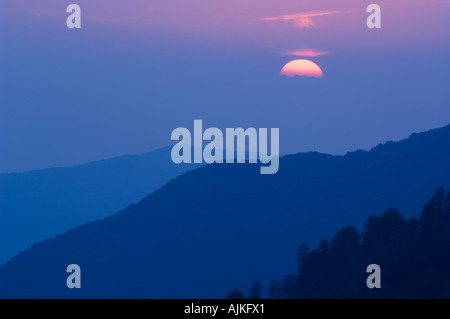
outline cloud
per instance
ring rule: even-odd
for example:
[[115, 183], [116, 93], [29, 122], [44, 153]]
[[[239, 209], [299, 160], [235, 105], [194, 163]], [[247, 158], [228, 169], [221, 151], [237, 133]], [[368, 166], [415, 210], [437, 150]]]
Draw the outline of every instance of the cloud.
[[299, 28], [310, 28], [314, 26], [314, 21], [309, 17], [301, 17], [301, 18], [294, 20], [294, 25]]
[[322, 11], [310, 12], [288, 15], [284, 15], [273, 17], [268, 17], [258, 19], [264, 21], [293, 21], [294, 26], [301, 28], [312, 28], [315, 24], [313, 18], [322, 16], [333, 15], [352, 12], [348, 10], [343, 11]]
[[311, 49], [306, 49], [302, 50], [296, 50], [284, 52], [281, 53], [285, 55], [290, 55], [302, 57], [314, 57], [327, 55], [334, 54], [334, 52], [324, 51], [319, 51]]

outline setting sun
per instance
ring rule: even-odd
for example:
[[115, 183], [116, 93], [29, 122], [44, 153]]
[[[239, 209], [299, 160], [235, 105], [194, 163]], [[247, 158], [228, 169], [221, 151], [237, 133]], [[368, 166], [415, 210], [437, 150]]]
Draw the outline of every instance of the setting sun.
[[323, 73], [319, 66], [313, 62], [309, 60], [302, 59], [298, 59], [290, 62], [285, 65], [281, 70], [280, 75], [285, 75], [289, 77], [300, 76], [308, 76], [318, 78], [323, 78]]

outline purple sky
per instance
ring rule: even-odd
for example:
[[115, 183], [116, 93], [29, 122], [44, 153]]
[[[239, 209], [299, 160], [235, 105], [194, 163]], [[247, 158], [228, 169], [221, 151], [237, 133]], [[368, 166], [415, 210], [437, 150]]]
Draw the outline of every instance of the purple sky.
[[[0, 173], [69, 165], [130, 153], [140, 153], [171, 144], [169, 133], [178, 126], [192, 127], [194, 119], [203, 119], [205, 125], [220, 127], [280, 127], [281, 153], [315, 150], [337, 154], [360, 148], [366, 149], [386, 140], [405, 138], [411, 133], [445, 125], [450, 122], [449, 74], [450, 38], [450, 0], [405, 0], [373, 1], [382, 7], [382, 30], [369, 30], [366, 26], [366, 6], [373, 2], [327, 0], [323, 1], [202, 0], [118, 1], [74, 1], [82, 8], [82, 30], [69, 30], [65, 25], [67, 3], [59, 1], [3, 0], [0, 7]], [[308, 52], [310, 59], [319, 65], [325, 74], [322, 80], [298, 78], [289, 79], [278, 76], [283, 65], [296, 58], [294, 51]]]

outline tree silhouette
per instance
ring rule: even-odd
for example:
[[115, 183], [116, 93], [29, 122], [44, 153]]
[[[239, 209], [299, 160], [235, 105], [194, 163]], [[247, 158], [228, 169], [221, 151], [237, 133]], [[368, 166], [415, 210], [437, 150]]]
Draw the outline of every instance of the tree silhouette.
[[445, 191], [441, 186], [436, 192], [432, 198], [424, 207], [421, 214], [421, 220], [420, 218], [424, 238], [433, 241], [438, 240], [442, 237], [444, 229], [444, 225], [443, 224], [444, 220], [443, 215], [445, 200]]
[[329, 246], [328, 242], [324, 237], [320, 243], [318, 248], [319, 252], [323, 254], [327, 254], [329, 250]]
[[292, 298], [293, 295], [295, 291], [296, 281], [297, 277], [293, 274], [287, 274], [289, 275], [285, 276], [281, 283], [281, 293], [282, 297], [287, 298]]
[[277, 280], [272, 280], [269, 284], [268, 294], [270, 298], [277, 299], [278, 299], [282, 298], [283, 294], [282, 293], [282, 287], [281, 283]]
[[[450, 264], [450, 191], [446, 193], [444, 189], [440, 187], [424, 207], [419, 220], [415, 218], [405, 220], [395, 207], [388, 209], [380, 216], [372, 216], [367, 219], [361, 235], [355, 227], [351, 226], [339, 230], [329, 243], [324, 238], [316, 249], [311, 250], [304, 242], [300, 247], [297, 254], [298, 270], [297, 274], [288, 274], [281, 282], [274, 280], [269, 283], [268, 295], [272, 298], [450, 298], [450, 280], [447, 275]], [[367, 289], [366, 280], [369, 275], [366, 271], [367, 266], [374, 263], [382, 268], [382, 289]]]
[[307, 246], [306, 242], [303, 242], [298, 251], [297, 256], [297, 261], [300, 265], [301, 264], [305, 256], [309, 254], [310, 250], [311, 249]]
[[230, 292], [226, 298], [227, 299], [245, 299], [245, 297], [244, 293], [240, 290], [236, 288]]
[[357, 253], [360, 247], [360, 236], [358, 231], [352, 225], [348, 227], [344, 228], [337, 233], [332, 240], [330, 246], [330, 252], [333, 253], [340, 254], [349, 255]]
[[262, 285], [257, 281], [255, 281], [252, 285], [250, 289], [250, 293], [248, 299], [262, 299], [262, 295], [263, 289]]

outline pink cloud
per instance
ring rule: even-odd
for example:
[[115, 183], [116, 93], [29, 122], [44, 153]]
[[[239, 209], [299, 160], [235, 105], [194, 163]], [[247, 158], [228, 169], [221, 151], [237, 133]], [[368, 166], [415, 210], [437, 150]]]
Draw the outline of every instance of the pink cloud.
[[281, 54], [297, 56], [302, 57], [300, 56], [307, 57], [314, 57], [327, 55], [334, 54], [333, 52], [325, 51], [319, 51], [311, 49], [307, 49], [303, 50], [297, 50], [284, 52]]
[[309, 17], [301, 17], [301, 18], [294, 20], [294, 25], [299, 28], [310, 28], [314, 26], [314, 21]]
[[310, 12], [303, 13], [288, 15], [283, 15], [274, 17], [270, 17], [260, 18], [261, 21], [293, 21], [294, 25], [299, 28], [310, 28], [314, 26], [314, 22], [313, 18], [322, 16], [333, 15], [352, 12], [348, 10], [342, 11], [332, 11]]

